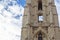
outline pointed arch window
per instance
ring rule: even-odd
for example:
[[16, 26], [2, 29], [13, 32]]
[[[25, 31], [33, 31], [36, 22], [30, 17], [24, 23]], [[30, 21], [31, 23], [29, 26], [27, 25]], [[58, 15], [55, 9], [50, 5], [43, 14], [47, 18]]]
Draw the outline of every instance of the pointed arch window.
[[42, 10], [42, 0], [39, 0], [38, 3], [38, 10]]
[[39, 33], [38, 36], [38, 40], [43, 40], [42, 37], [42, 33]]

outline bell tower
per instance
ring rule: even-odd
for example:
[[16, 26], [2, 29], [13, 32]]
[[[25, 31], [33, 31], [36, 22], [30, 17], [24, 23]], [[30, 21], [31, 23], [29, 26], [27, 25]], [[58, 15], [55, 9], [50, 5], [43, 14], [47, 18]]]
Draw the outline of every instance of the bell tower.
[[59, 26], [58, 21], [58, 17], [55, 4], [54, 1], [55, 0], [26, 0], [26, 5], [24, 9], [23, 21], [21, 35], [21, 40], [55, 40], [56, 39], [55, 36], [56, 36], [55, 33], [55, 28], [58, 28]]

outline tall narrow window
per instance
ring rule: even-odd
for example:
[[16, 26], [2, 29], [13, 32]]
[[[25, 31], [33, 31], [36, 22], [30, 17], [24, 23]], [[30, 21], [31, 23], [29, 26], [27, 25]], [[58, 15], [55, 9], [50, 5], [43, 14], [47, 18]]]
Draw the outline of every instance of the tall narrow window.
[[42, 10], [42, 0], [39, 0], [38, 3], [38, 10]]
[[43, 40], [42, 37], [42, 33], [39, 33], [38, 36], [38, 40]]

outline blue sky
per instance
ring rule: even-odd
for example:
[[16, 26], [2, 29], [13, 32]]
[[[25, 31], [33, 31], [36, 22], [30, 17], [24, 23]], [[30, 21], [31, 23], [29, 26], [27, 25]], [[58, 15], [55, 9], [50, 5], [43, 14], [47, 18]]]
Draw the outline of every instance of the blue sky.
[[[23, 9], [25, 3], [24, 2], [24, 1], [19, 0], [21, 1], [17, 0], [0, 0], [0, 40], [20, 40], [21, 31], [22, 21], [22, 16], [24, 11], [24, 7]], [[19, 2], [21, 3], [18, 3]], [[24, 4], [23, 5], [23, 3], [24, 3]]]
[[[25, 7], [26, 0], [0, 0], [0, 40], [20, 40], [21, 34], [22, 20], [22, 16], [24, 12], [24, 5]], [[55, 0], [55, 3], [57, 8], [57, 12], [59, 16], [59, 21], [60, 19], [60, 0]]]

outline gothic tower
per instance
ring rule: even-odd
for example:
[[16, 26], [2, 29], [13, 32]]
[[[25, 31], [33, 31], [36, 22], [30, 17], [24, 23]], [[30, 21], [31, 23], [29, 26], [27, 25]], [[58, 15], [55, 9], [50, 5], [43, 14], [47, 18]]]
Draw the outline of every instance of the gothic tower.
[[55, 4], [54, 1], [55, 0], [26, 0], [26, 5], [24, 9], [23, 21], [21, 35], [21, 40], [59, 40], [60, 35], [56, 35], [60, 33], [59, 30], [58, 17]]

